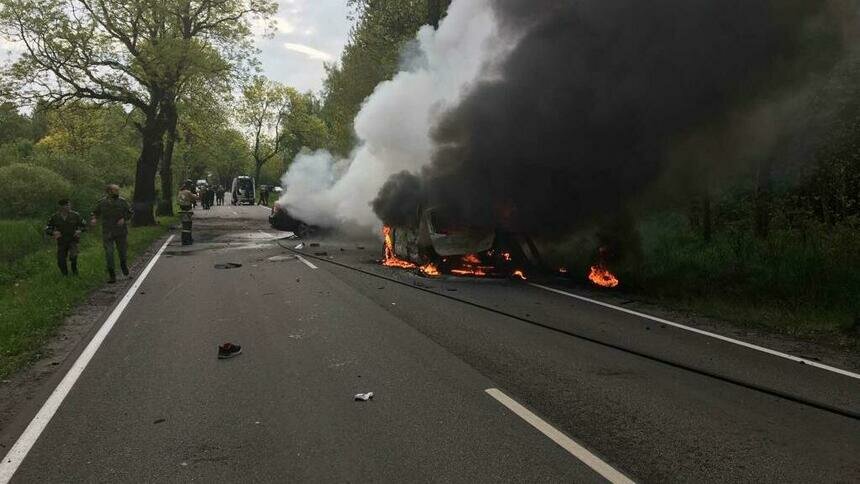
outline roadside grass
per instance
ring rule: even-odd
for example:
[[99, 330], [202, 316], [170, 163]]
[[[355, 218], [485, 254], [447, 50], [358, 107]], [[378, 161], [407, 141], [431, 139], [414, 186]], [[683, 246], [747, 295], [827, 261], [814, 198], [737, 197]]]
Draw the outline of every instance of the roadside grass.
[[[102, 286], [106, 280], [100, 227], [92, 228], [83, 235], [80, 247], [78, 277], [62, 277], [56, 267], [55, 242], [41, 235], [42, 223], [30, 220], [18, 221], [0, 221], [2, 251], [0, 255], [0, 377], [4, 377], [39, 357], [39, 349], [54, 334], [65, 317], [95, 289]], [[129, 258], [132, 262], [157, 239], [166, 233], [169, 225], [175, 223], [175, 218], [161, 218], [159, 226], [132, 228], [129, 235]]]
[[[734, 322], [743, 325], [806, 338], [835, 337], [850, 344], [860, 343], [860, 233], [854, 226], [808, 226], [790, 231], [776, 230], [765, 240], [756, 239], [746, 227], [722, 227], [708, 244], [691, 232], [681, 216], [664, 215], [647, 219], [639, 224], [642, 253], [640, 260], [627, 260], [611, 268], [620, 278], [624, 292], [641, 296], [670, 308]], [[548, 250], [549, 261], [557, 265], [568, 265], [571, 274], [586, 273], [588, 265], [592, 263], [597, 242], [593, 235], [583, 234]]]

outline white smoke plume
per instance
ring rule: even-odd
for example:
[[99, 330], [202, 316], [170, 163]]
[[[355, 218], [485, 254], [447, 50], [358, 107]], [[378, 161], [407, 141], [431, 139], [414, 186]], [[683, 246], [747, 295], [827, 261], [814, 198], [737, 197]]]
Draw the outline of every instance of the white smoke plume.
[[494, 65], [508, 48], [497, 35], [495, 20], [488, 0], [455, 0], [437, 30], [427, 25], [421, 28], [398, 73], [391, 80], [380, 83], [366, 100], [353, 123], [359, 143], [348, 160], [337, 160], [327, 151], [303, 152], [298, 155], [282, 178], [284, 194], [279, 201], [294, 216], [312, 224], [331, 227], [348, 225], [378, 230], [381, 225], [370, 205], [389, 176], [404, 170], [416, 173], [431, 161], [432, 147], [430, 132], [440, 113], [457, 105], [473, 84], [484, 76], [491, 75]]

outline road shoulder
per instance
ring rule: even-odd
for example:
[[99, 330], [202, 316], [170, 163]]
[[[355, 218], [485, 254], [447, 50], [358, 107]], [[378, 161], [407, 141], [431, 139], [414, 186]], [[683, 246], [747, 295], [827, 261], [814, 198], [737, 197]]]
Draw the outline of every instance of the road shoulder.
[[[89, 342], [104, 320], [134, 282], [134, 279], [124, 279], [115, 284], [104, 284], [91, 292], [83, 303], [78, 305], [57, 329], [55, 333], [43, 346], [34, 362], [0, 381], [0, 454], [6, 453]], [[132, 262], [130, 268], [133, 275], [139, 274], [171, 234], [166, 234], [156, 240]]]

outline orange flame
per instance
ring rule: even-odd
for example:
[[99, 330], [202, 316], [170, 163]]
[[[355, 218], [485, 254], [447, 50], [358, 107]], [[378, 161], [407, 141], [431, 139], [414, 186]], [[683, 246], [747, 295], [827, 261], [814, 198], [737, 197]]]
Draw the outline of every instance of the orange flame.
[[514, 272], [513, 270], [512, 276], [518, 277], [523, 280], [527, 280], [527, 278], [522, 270], [515, 270]]
[[593, 265], [591, 268], [588, 278], [595, 284], [602, 287], [613, 288], [619, 285], [619, 280], [608, 269], [601, 265]]
[[432, 263], [429, 263], [420, 267], [421, 272], [426, 275], [431, 276], [439, 276], [440, 273], [436, 265]]
[[408, 269], [417, 267], [416, 265], [408, 261], [398, 258], [395, 254], [391, 227], [387, 226], [383, 226], [384, 244], [384, 259], [382, 260], [382, 264], [389, 267], [394, 267]]
[[466, 254], [461, 258], [462, 266], [451, 270], [452, 274], [463, 276], [483, 277], [487, 276], [487, 269], [492, 269], [492, 266], [481, 265], [483, 264], [477, 254]]

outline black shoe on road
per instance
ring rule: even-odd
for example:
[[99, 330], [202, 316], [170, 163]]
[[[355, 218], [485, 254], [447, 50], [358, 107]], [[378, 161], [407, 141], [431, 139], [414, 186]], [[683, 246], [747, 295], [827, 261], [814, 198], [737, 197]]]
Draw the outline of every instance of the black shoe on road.
[[231, 358], [240, 354], [241, 352], [241, 346], [230, 343], [225, 343], [218, 347], [218, 359], [224, 359]]

